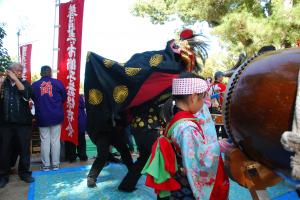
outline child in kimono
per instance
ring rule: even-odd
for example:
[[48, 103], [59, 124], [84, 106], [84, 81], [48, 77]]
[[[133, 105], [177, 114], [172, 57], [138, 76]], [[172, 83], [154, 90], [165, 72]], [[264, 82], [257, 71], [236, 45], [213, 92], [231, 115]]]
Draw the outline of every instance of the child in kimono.
[[[142, 172], [147, 174], [146, 185], [153, 188], [158, 195], [158, 199], [166, 199], [177, 200], [181, 199], [214, 200], [224, 200], [228, 199], [229, 187], [229, 180], [227, 175], [225, 174], [220, 145], [217, 139], [216, 132], [208, 109], [204, 102], [205, 97], [207, 94], [208, 86], [205, 80], [190, 72], [184, 72], [177, 78], [173, 80], [172, 89], [172, 93], [176, 108], [173, 116], [164, 133], [154, 144], [152, 148], [152, 153]], [[222, 140], [222, 143], [226, 142]]]

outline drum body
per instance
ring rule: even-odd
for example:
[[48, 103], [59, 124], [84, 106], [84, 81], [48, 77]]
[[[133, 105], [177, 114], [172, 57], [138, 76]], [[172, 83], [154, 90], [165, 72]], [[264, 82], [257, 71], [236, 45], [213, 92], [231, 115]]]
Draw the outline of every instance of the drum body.
[[300, 66], [300, 48], [294, 49], [287, 49], [280, 51], [273, 51], [250, 59], [239, 67], [232, 76], [228, 84], [223, 107], [223, 114], [225, 127], [227, 132], [242, 151], [252, 159], [259, 162], [271, 169], [285, 174], [290, 177], [290, 157], [293, 153], [286, 151], [280, 143], [281, 136], [284, 131], [291, 131], [296, 97], [297, 91], [298, 73]]

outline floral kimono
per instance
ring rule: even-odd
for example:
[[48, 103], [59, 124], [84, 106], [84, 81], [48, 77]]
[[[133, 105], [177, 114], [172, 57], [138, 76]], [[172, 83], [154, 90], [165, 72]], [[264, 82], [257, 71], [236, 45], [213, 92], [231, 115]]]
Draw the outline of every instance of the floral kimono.
[[[187, 197], [187, 199], [216, 200], [225, 200], [228, 198], [229, 186], [229, 181], [224, 169], [223, 161], [220, 155], [220, 147], [217, 138], [215, 128], [208, 109], [206, 105], [204, 105], [202, 110], [194, 115], [188, 112], [180, 111], [176, 113], [166, 130], [167, 138], [171, 140], [172, 145], [175, 149], [177, 160], [174, 167], [178, 164], [179, 168], [175, 174], [169, 173], [169, 178], [165, 178], [165, 182], [174, 182], [173, 177], [180, 185], [180, 189], [161, 187], [160, 186], [164, 184], [161, 179], [157, 185], [156, 180], [159, 180], [159, 175], [155, 177], [155, 174], [165, 174], [163, 173], [155, 173], [151, 170], [146, 170], [154, 167], [151, 164], [159, 163], [156, 158], [155, 153], [160, 155], [161, 161], [165, 166], [160, 168], [160, 169], [168, 171], [169, 164], [168, 159], [173, 156], [169, 156], [173, 153], [169, 151], [169, 155], [159, 154], [157, 149], [164, 151], [165, 148], [163, 142], [167, 139], [158, 140], [153, 146], [152, 154], [143, 171], [144, 172], [148, 173], [146, 180], [146, 185], [153, 187], [158, 194], [167, 190], [171, 191], [170, 195], [172, 200], [183, 199]], [[147, 182], [150, 178], [152, 182]], [[174, 183], [169, 185], [174, 186]]]

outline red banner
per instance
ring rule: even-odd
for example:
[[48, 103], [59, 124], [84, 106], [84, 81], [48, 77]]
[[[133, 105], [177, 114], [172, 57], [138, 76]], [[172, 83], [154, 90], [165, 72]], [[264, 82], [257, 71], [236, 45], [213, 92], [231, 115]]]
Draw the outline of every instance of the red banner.
[[31, 56], [32, 44], [28, 44], [26, 45], [20, 46], [20, 50], [21, 62], [22, 66], [24, 66], [23, 74], [22, 75], [22, 79], [25, 80], [29, 81], [31, 84]]
[[59, 50], [58, 55], [58, 79], [62, 81], [67, 91], [67, 100], [64, 106], [65, 116], [61, 132], [61, 139], [65, 141], [69, 141], [75, 144], [78, 144], [78, 112], [79, 96], [80, 74], [81, 43], [82, 35], [82, 22], [83, 16], [84, 0], [74, 0], [69, 2], [60, 4], [59, 11], [59, 22], [60, 26], [59, 33], [58, 46]]

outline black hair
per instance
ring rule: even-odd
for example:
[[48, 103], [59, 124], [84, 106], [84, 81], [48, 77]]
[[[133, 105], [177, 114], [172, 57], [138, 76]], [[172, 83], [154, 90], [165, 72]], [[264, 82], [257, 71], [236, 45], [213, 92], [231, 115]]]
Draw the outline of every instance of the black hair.
[[218, 78], [224, 76], [224, 73], [220, 71], [217, 71], [214, 75], [214, 79], [216, 82]]
[[[187, 98], [190, 94], [186, 95], [174, 95], [169, 98], [164, 104], [162, 107], [161, 114], [163, 118], [166, 122], [169, 122], [174, 115], [179, 111], [179, 108], [176, 106], [174, 101], [177, 100], [183, 100], [187, 99]], [[183, 72], [176, 78], [200, 78], [204, 80], [206, 80], [201, 76], [191, 72]]]
[[164, 119], [165, 122], [169, 122], [176, 112], [177, 111], [177, 107], [176, 107], [174, 99], [171, 96], [163, 105], [161, 108], [161, 110], [160, 114], [162, 119]]
[[206, 80], [207, 81], [210, 83], [212, 83], [213, 80], [212, 77], [207, 77]]
[[42, 66], [41, 69], [40, 75], [43, 77], [47, 76], [51, 76], [51, 71], [52, 71], [50, 66], [44, 65], [46, 66]]

